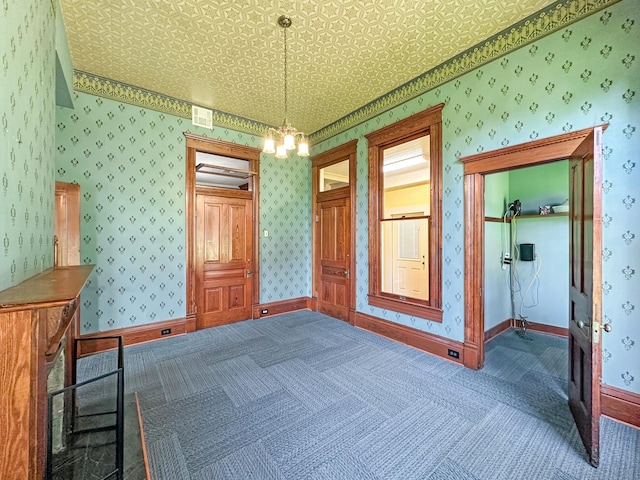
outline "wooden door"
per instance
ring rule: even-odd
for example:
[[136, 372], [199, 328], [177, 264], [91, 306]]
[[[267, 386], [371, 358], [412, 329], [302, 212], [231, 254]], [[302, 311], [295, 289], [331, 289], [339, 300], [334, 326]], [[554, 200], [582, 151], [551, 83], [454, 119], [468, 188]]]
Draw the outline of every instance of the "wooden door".
[[599, 461], [599, 425], [600, 403], [601, 353], [601, 264], [601, 146], [602, 127], [597, 127], [584, 140], [571, 156], [570, 163], [570, 309], [569, 336], [569, 405], [592, 466], [597, 466]]
[[196, 303], [197, 307], [196, 324], [198, 329], [239, 321], [251, 318], [252, 280], [252, 246], [253, 230], [252, 205], [251, 198], [217, 196], [204, 194], [196, 194]]
[[80, 189], [79, 185], [70, 183], [55, 182], [55, 214], [54, 221], [55, 241], [54, 264], [58, 266], [80, 265]]
[[351, 214], [349, 197], [318, 202], [318, 226], [319, 251], [318, 258], [319, 263], [318, 298], [318, 311], [348, 322], [349, 318], [350, 293], [351, 291], [350, 276]]
[[429, 227], [427, 217], [418, 219], [406, 219], [399, 221], [385, 222], [385, 228], [390, 228], [391, 232], [383, 237], [392, 239], [391, 251], [390, 255], [384, 257], [388, 260], [391, 279], [389, 283], [391, 289], [387, 290], [385, 283], [382, 290], [409, 298], [415, 298], [428, 301], [429, 274], [428, 269], [428, 231]]

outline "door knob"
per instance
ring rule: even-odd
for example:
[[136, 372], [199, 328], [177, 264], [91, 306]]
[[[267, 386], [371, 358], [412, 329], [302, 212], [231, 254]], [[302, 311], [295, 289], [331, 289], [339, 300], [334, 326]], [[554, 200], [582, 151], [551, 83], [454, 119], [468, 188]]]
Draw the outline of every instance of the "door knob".
[[611, 332], [612, 328], [612, 326], [608, 323], [607, 323], [603, 325], [603, 328], [605, 332]]
[[583, 322], [585, 321], [579, 320], [576, 322], [579, 328], [589, 327], [590, 325], [590, 324]]

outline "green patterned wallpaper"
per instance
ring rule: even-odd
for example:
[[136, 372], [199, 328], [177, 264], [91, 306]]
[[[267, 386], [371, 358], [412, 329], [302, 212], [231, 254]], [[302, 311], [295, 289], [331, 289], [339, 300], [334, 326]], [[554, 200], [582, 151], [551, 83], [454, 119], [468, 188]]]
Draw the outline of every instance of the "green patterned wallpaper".
[[[640, 174], [637, 164], [638, 138], [638, 36], [640, 5], [636, 0], [624, 0], [581, 21], [497, 59], [314, 146], [315, 153], [358, 138], [357, 223], [357, 310], [457, 340], [463, 339], [463, 193], [461, 156], [608, 122], [610, 126], [604, 136], [604, 316], [614, 329], [603, 337], [603, 382], [640, 393], [640, 309], [636, 297], [640, 288], [638, 227], [640, 215], [636, 192]], [[1, 31], [3, 85], [9, 85], [8, 94], [0, 96], [2, 183], [3, 202], [7, 213], [0, 217], [4, 249], [1, 286], [7, 287], [51, 265], [53, 179], [80, 183], [82, 194], [82, 260], [97, 265], [82, 304], [83, 333], [178, 317], [184, 314], [184, 164], [184, 130], [246, 145], [259, 146], [259, 137], [222, 127], [203, 133], [178, 116], [84, 93], [75, 94], [76, 110], [54, 109], [54, 19], [48, 3], [29, 1], [21, 3], [5, 2], [0, 14], [9, 29]], [[365, 134], [440, 102], [444, 102], [443, 247], [444, 322], [440, 324], [370, 307], [367, 303], [367, 154]], [[310, 295], [310, 178], [308, 162], [279, 162], [262, 156], [260, 229], [269, 228], [271, 237], [261, 237], [261, 302]]]
[[[637, 156], [640, 146], [637, 130], [640, 119], [640, 109], [638, 105], [640, 3], [634, 0], [624, 0], [585, 19], [481, 67], [315, 146], [314, 153], [332, 148], [352, 139], [358, 139], [357, 208], [357, 310], [459, 341], [464, 339], [463, 186], [463, 169], [460, 157], [609, 122], [604, 138], [604, 190], [603, 303], [604, 321], [613, 325], [613, 331], [603, 336], [603, 381], [607, 384], [640, 393], [640, 306], [636, 297], [640, 287], [640, 244], [638, 240], [640, 220], [637, 190], [640, 178]], [[443, 293], [444, 321], [437, 323], [373, 307], [368, 304], [367, 149], [365, 134], [444, 101], [443, 127]]]
[[55, 15], [52, 3], [35, 0], [24, 0], [20, 2], [4, 1], [0, 9], [0, 82], [1, 87], [0, 102], [0, 174], [1, 180], [0, 195], [3, 213], [0, 217], [0, 235], [2, 243], [0, 258], [0, 290], [6, 289], [53, 265], [54, 153], [55, 62]]
[[269, 232], [268, 238], [261, 234], [260, 255], [261, 302], [265, 303], [304, 296], [311, 296], [311, 177], [310, 162], [305, 158], [300, 158], [290, 153], [290, 158], [284, 161], [272, 155], [262, 155], [260, 173], [260, 233], [266, 228]]
[[[196, 127], [183, 118], [84, 93], [75, 93], [75, 109], [57, 108], [56, 113], [56, 181], [79, 183], [81, 191], [81, 261], [97, 265], [82, 296], [82, 332], [89, 333], [183, 317], [186, 310], [185, 261], [185, 131], [258, 148], [262, 138], [218, 127], [212, 131]], [[310, 170], [308, 162], [263, 160], [260, 165], [261, 185], [260, 223], [270, 230], [270, 236], [261, 240], [261, 301], [265, 302], [310, 295], [309, 229], [310, 195], [308, 191]]]

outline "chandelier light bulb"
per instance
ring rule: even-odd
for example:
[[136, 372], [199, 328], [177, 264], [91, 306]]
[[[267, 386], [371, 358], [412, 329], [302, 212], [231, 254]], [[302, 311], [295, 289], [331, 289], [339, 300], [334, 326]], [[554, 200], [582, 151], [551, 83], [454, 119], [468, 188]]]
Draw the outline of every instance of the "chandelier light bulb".
[[280, 144], [282, 145], [278, 145], [276, 150], [275, 157], [278, 158], [282, 159], [287, 158], [287, 150], [284, 144]]
[[289, 133], [290, 134], [285, 134], [284, 139], [284, 147], [288, 150], [296, 149], [295, 148], [295, 142], [294, 135]]
[[265, 139], [264, 148], [263, 147], [263, 152], [269, 154], [273, 154], [276, 152], [275, 147], [275, 143], [274, 139], [270, 136], [269, 137]]
[[303, 137], [299, 144], [298, 145], [298, 150], [297, 152], [298, 156], [304, 157], [309, 156], [309, 146], [307, 142]]

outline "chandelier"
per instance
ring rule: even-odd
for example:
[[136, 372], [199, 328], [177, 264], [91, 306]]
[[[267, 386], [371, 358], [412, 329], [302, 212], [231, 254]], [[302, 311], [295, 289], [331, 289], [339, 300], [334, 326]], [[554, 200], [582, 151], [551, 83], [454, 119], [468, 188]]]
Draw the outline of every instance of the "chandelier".
[[[291, 26], [292, 22], [290, 17], [283, 15], [277, 19], [278, 25], [283, 28], [284, 36], [284, 108], [285, 118], [282, 126], [278, 128], [270, 128], [264, 143], [263, 153], [274, 154], [276, 158], [287, 158], [287, 151], [296, 149], [296, 139], [299, 138], [297, 145], [297, 154], [302, 157], [309, 156], [309, 145], [305, 138], [304, 133], [300, 132], [289, 123], [288, 118], [288, 91], [287, 74], [288, 70], [287, 59], [287, 29]], [[276, 148], [276, 140], [280, 141]]]

